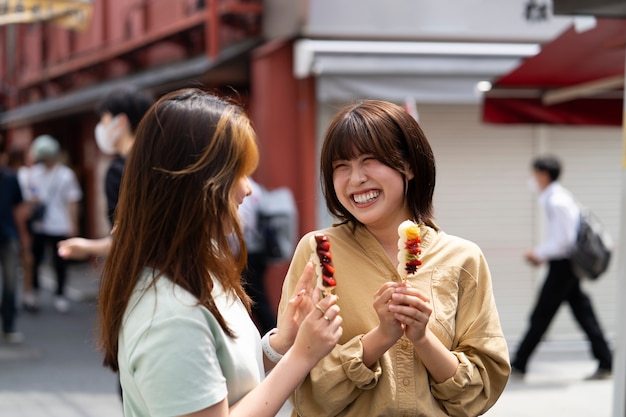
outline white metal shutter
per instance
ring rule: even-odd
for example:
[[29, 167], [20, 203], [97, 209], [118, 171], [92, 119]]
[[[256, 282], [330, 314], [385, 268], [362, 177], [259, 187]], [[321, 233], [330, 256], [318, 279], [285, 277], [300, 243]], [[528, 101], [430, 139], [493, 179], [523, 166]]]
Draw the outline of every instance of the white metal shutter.
[[536, 210], [535, 201], [527, 186], [529, 160], [532, 156], [532, 144], [533, 128], [528, 126], [505, 126], [485, 125], [480, 121], [479, 107], [475, 105], [426, 105], [418, 107], [421, 125], [430, 141], [434, 151], [437, 165], [437, 183], [435, 191], [435, 211], [437, 224], [448, 233], [468, 239], [478, 244], [484, 252], [491, 271], [495, 296], [506, 340], [515, 340], [523, 332], [528, 320], [528, 309], [535, 295], [538, 274], [524, 262], [523, 253], [525, 249], [532, 246]]
[[[621, 129], [590, 127], [553, 127], [525, 125], [488, 125], [480, 122], [480, 107], [473, 105], [419, 105], [420, 122], [434, 149], [438, 170], [435, 205], [438, 224], [447, 232], [464, 237], [480, 245], [490, 266], [496, 299], [505, 335], [513, 349], [526, 330], [530, 313], [545, 274], [545, 268], [530, 268], [523, 259], [523, 251], [542, 240], [544, 218], [535, 198], [527, 186], [532, 158], [542, 153], [553, 153], [562, 160], [564, 167], [561, 182], [583, 202], [595, 211], [617, 242], [620, 215]], [[617, 263], [614, 259], [607, 274], [597, 282], [585, 284], [600, 321], [610, 340], [614, 338], [617, 323], [616, 272]], [[567, 304], [563, 304], [550, 328], [545, 340], [585, 340], [584, 335], [575, 322]]]

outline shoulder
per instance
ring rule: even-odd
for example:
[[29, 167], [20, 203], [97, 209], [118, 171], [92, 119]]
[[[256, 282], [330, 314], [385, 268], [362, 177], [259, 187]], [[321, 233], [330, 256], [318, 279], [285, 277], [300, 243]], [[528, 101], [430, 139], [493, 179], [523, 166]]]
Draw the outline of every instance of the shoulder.
[[7, 180], [12, 183], [17, 181], [17, 174], [13, 171], [7, 168], [0, 168], [0, 178]]
[[556, 183], [551, 184], [546, 197], [548, 204], [555, 205], [559, 205], [563, 206], [575, 204], [575, 199], [572, 193], [567, 189], [560, 184], [555, 182]]
[[118, 157], [112, 160], [106, 171], [105, 180], [108, 183], [117, 182], [121, 182], [121, 178], [123, 174], [125, 163], [125, 159]]
[[118, 156], [112, 160], [107, 170], [108, 173], [121, 173], [123, 170], [125, 166], [125, 159], [121, 157]]
[[442, 230], [436, 230], [429, 228], [426, 236], [430, 238], [430, 244], [434, 247], [444, 247], [448, 250], [453, 251], [463, 250], [466, 253], [473, 253], [477, 254], [483, 252], [477, 244], [470, 240], [454, 235], [448, 234]]
[[44, 175], [45, 171], [43, 166], [40, 162], [27, 169], [30, 176], [30, 177], [34, 179], [39, 178]]
[[74, 170], [68, 166], [66, 165], [59, 165], [59, 170], [66, 175], [74, 175]]
[[326, 235], [331, 242], [336, 241], [338, 242], [343, 241], [353, 241], [356, 239], [356, 235], [350, 225], [346, 223], [341, 224], [320, 229], [311, 231], [307, 233], [301, 238], [299, 246], [302, 244], [308, 245], [308, 243], [312, 236], [320, 233]]
[[160, 276], [153, 283], [155, 273], [146, 268], [137, 284], [125, 314], [125, 327], [132, 332], [163, 327], [168, 328], [170, 323], [197, 322], [207, 322], [198, 305], [198, 301], [193, 295], [176, 285], [165, 276]]
[[[57, 166], [57, 171], [63, 180], [68, 181], [73, 181], [76, 179], [76, 175], [74, 171], [69, 167], [61, 164]], [[54, 176], [54, 170], [51, 175]]]
[[424, 265], [430, 264], [442, 267], [464, 270], [472, 276], [476, 276], [487, 271], [486, 260], [484, 255], [479, 245], [472, 241], [458, 236], [450, 235], [442, 231], [435, 231], [429, 228], [430, 242], [424, 248]]

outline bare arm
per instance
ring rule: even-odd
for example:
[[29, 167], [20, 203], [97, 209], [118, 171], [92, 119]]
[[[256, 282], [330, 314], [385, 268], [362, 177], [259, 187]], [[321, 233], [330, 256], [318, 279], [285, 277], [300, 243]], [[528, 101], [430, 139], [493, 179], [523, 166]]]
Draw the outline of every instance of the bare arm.
[[185, 417], [241, 417], [246, 416], [253, 417], [274, 417], [291, 394], [304, 379], [321, 358], [330, 352], [339, 339], [342, 333], [341, 325], [342, 321], [336, 301], [336, 296], [330, 296], [318, 303], [325, 310], [325, 314], [314, 308], [306, 317], [301, 325], [293, 345], [263, 381], [254, 389], [229, 409], [225, 398], [219, 403], [198, 412], [186, 415]]
[[61, 257], [67, 259], [76, 259], [74, 260], [84, 259], [90, 256], [104, 256], [108, 255], [111, 245], [112, 240], [110, 236], [98, 239], [89, 239], [78, 237], [68, 239], [58, 242], [58, 252]]

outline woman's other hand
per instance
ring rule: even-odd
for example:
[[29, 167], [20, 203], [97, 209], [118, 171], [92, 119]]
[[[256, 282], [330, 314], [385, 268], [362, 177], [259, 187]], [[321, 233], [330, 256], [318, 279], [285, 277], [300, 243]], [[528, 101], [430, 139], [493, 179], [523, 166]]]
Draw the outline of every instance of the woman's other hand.
[[373, 306], [379, 318], [379, 333], [390, 345], [396, 342], [402, 335], [404, 330], [400, 321], [395, 317], [394, 313], [390, 311], [389, 306], [392, 301], [392, 297], [396, 290], [399, 284], [392, 282], [387, 282], [380, 288], [374, 296]]
[[338, 342], [343, 332], [341, 325], [343, 320], [340, 314], [340, 307], [336, 304], [338, 297], [335, 295], [329, 295], [318, 302], [305, 318], [301, 324], [292, 348], [294, 353], [306, 359], [304, 360], [311, 360], [311, 366], [313, 366], [331, 351]]
[[296, 285], [293, 295], [289, 300], [284, 314], [281, 315], [277, 324], [279, 331], [271, 337], [271, 346], [279, 353], [284, 354], [293, 344], [301, 324], [304, 319], [313, 309], [314, 304], [319, 296], [314, 287], [315, 275], [313, 262], [309, 261]]
[[428, 297], [422, 291], [405, 285], [396, 287], [392, 296], [392, 301], [388, 307], [390, 312], [392, 312], [396, 320], [403, 324], [406, 337], [414, 343], [420, 341], [425, 335], [429, 319], [432, 312], [432, 306]]

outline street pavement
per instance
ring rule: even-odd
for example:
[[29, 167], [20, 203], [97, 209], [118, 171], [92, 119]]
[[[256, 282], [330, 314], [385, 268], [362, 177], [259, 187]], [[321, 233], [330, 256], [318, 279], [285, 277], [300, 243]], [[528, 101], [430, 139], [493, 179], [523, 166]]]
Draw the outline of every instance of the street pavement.
[[[44, 274], [43, 286], [49, 288], [41, 291], [42, 310], [37, 314], [22, 313], [18, 318], [18, 329], [24, 333], [25, 339], [21, 345], [8, 345], [0, 340], [0, 417], [123, 417], [116, 376], [101, 365], [101, 356], [95, 345], [95, 312], [99, 270], [88, 263], [73, 263], [69, 270], [68, 295], [71, 300], [71, 312], [59, 315], [53, 308], [51, 290], [54, 284], [49, 272]], [[489, 417], [541, 417], [545, 416], [590, 417], [610, 417], [612, 412], [613, 380], [585, 381], [584, 378], [595, 371], [596, 363], [590, 359], [586, 344], [580, 341], [543, 343], [529, 364], [528, 374], [522, 379], [511, 378], [499, 401], [485, 415]], [[289, 406], [285, 406], [278, 416], [285, 417], [289, 416]]]

